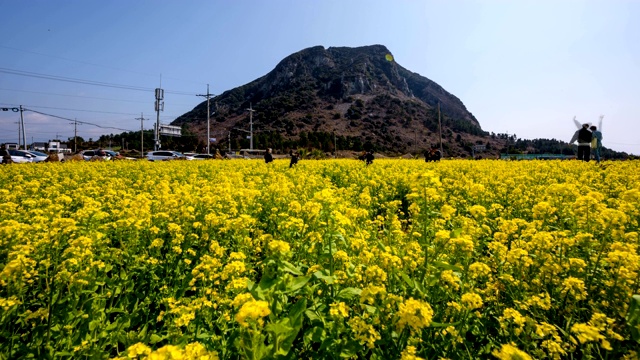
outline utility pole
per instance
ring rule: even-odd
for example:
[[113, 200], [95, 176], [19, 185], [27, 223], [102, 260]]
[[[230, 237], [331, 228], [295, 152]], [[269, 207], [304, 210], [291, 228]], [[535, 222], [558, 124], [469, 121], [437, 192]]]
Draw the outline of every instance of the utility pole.
[[141, 111], [141, 116], [140, 118], [136, 118], [136, 120], [140, 120], [141, 124], [141, 158], [144, 157], [144, 139], [143, 126], [143, 122], [144, 120], [148, 120], [143, 117], [143, 113]]
[[21, 140], [21, 124], [18, 120], [18, 122], [14, 122], [14, 124], [18, 124], [18, 148], [20, 148]]
[[229, 156], [231, 153], [231, 132], [230, 130], [228, 134], [229, 148]]
[[77, 120], [78, 119], [74, 118], [74, 122], [69, 124], [74, 124], [74, 153], [78, 152], [77, 151]]
[[253, 125], [252, 118], [253, 112], [255, 112], [256, 111], [252, 109], [252, 105], [250, 102], [250, 108], [246, 109], [250, 114], [250, 150], [253, 150]]
[[334, 159], [337, 159], [337, 140], [335, 130], [334, 133]]
[[22, 132], [22, 141], [25, 151], [26, 149], [26, 137], [24, 123], [23, 114], [23, 110], [24, 112], [22, 105], [20, 105], [20, 116], [21, 122], [20, 120]]
[[209, 93], [209, 84], [207, 84], [207, 91], [206, 95], [201, 94], [195, 95], [197, 96], [206, 97], [207, 101], [207, 154], [210, 154], [210, 144], [211, 140], [210, 135], [210, 115], [211, 117], [210, 110], [210, 99], [213, 95]]

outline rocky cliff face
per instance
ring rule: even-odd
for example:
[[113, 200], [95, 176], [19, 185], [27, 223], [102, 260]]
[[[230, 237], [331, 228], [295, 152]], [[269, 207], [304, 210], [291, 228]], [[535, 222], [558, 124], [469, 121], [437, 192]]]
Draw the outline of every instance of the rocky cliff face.
[[[247, 84], [225, 92], [211, 100], [216, 108], [214, 136], [225, 138], [231, 128], [247, 128], [248, 118], [246, 111], [250, 104], [254, 110], [254, 130], [264, 133], [277, 132], [290, 139], [299, 138], [301, 133], [326, 132], [351, 137], [360, 137], [382, 149], [395, 150], [399, 152], [423, 148], [435, 142], [438, 129], [437, 107], [440, 103], [444, 136], [448, 139], [459, 134], [480, 138], [485, 136], [478, 122], [459, 99], [431, 80], [405, 69], [394, 61], [389, 50], [381, 44], [356, 48], [315, 46], [295, 53], [285, 58], [268, 74]], [[188, 124], [196, 130], [201, 129], [205, 121], [206, 101], [173, 121], [173, 125]], [[464, 147], [459, 140], [453, 147]]]

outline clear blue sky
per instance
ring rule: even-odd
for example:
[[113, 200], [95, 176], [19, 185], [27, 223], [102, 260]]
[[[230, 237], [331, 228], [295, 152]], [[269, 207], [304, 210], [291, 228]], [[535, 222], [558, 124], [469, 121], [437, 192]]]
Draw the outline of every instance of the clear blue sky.
[[[0, 0], [2, 15], [0, 31], [0, 107], [21, 105], [39, 112], [127, 130], [140, 130], [139, 113], [144, 113], [146, 129], [151, 129], [155, 120], [154, 93], [41, 78], [53, 76], [153, 90], [161, 84], [166, 92], [161, 122], [168, 123], [205, 99], [194, 95], [205, 93], [207, 82], [215, 94], [240, 86], [270, 72], [285, 56], [311, 46], [345, 46], [386, 45], [400, 65], [433, 80], [462, 100], [486, 131], [515, 134], [521, 138], [554, 138], [568, 141], [576, 129], [571, 118], [597, 123], [599, 115], [604, 114], [604, 146], [640, 155], [640, 1], [546, 1], [468, 1], [288, 0], [252, 1], [190, 0], [186, 1]], [[74, 129], [69, 121], [25, 111], [26, 142], [72, 137]], [[17, 141], [19, 113], [0, 111], [0, 142]], [[77, 134], [87, 139], [121, 131], [81, 124]], [[14, 74], [28, 72], [30, 77]]]

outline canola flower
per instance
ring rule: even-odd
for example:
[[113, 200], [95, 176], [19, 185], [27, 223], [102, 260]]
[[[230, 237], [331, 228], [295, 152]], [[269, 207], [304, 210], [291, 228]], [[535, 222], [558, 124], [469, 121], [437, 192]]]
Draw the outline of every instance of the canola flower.
[[602, 166], [569, 161], [444, 161], [437, 164], [420, 161], [382, 159], [367, 167], [354, 160], [303, 161], [293, 170], [283, 160], [272, 163], [231, 161], [155, 163], [137, 162], [29, 164], [3, 167], [0, 173], [0, 201], [5, 207], [0, 216], [0, 338], [0, 358], [76, 358], [215, 359], [295, 357], [396, 358], [410, 359], [479, 357], [504, 359], [637, 358], [637, 320], [631, 319], [631, 297], [640, 292], [640, 162], [604, 162]]

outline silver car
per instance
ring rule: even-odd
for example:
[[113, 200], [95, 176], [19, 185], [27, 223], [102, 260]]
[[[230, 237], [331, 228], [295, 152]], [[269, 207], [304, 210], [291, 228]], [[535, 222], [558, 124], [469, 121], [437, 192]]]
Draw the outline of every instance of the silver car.
[[30, 151], [25, 151], [28, 152], [30, 154], [34, 156], [32, 162], [41, 162], [45, 161], [48, 157], [49, 156], [45, 153], [39, 152], [40, 151], [28, 150]]
[[105, 160], [109, 160], [112, 158], [111, 157], [106, 151], [99, 149], [95, 150], [85, 150], [81, 152], [83, 159], [88, 161], [94, 159], [94, 157]]
[[185, 155], [179, 152], [175, 151], [170, 151], [164, 150], [166, 151], [154, 151], [147, 153], [146, 157], [150, 161], [158, 161], [175, 160], [180, 159], [189, 160], [193, 160], [193, 157]]
[[35, 156], [29, 153], [28, 151], [20, 150], [9, 149], [8, 152], [11, 157], [12, 161], [15, 163], [31, 163], [35, 157]]

